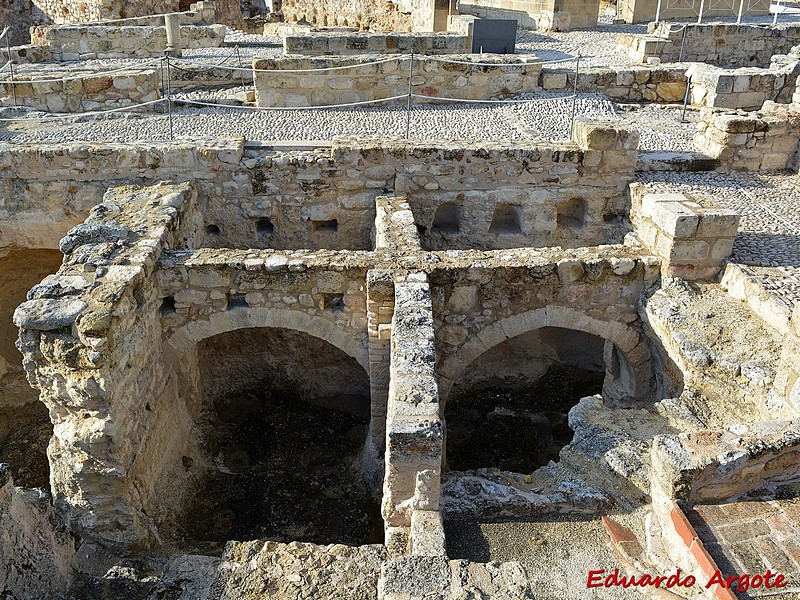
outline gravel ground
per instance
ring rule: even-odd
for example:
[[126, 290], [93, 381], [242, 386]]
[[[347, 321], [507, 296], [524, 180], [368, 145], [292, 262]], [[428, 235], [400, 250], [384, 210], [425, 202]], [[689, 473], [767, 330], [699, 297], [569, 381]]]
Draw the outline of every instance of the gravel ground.
[[797, 203], [800, 193], [800, 182], [796, 174], [711, 173], [643, 173], [638, 177], [654, 191], [682, 192], [691, 195], [700, 203], [712, 203], [736, 210], [742, 215], [739, 232], [735, 239], [732, 260], [742, 265], [751, 276], [789, 308], [793, 308], [800, 300], [800, 207]]
[[640, 133], [640, 151], [651, 152], [673, 151], [686, 152], [694, 152], [698, 150], [692, 138], [697, 131], [696, 124], [699, 119], [699, 111], [691, 109], [686, 111], [686, 117], [687, 123], [681, 123], [682, 105], [634, 104], [621, 106], [618, 115], [620, 120]]
[[[177, 107], [173, 112], [174, 134], [178, 137], [239, 136], [262, 141], [287, 140], [329, 139], [343, 135], [405, 135], [407, 118], [405, 106], [381, 106], [363, 108], [298, 110], [254, 110], [226, 108]], [[436, 139], [469, 141], [542, 139], [555, 140], [568, 139], [573, 102], [562, 95], [543, 94], [541, 102], [518, 104], [432, 104], [411, 106], [410, 137], [416, 139]], [[169, 139], [168, 115], [148, 113], [119, 113], [90, 117], [71, 116], [57, 119], [31, 111], [24, 114], [29, 118], [42, 118], [37, 120], [0, 123], [0, 140], [18, 143], [51, 143], [86, 140], [107, 141], [165, 141]], [[613, 116], [613, 105], [597, 94], [582, 94], [578, 99], [576, 112], [580, 115]], [[206, 100], [232, 96], [229, 90], [224, 94], [206, 92], [198, 94]], [[2, 116], [7, 118], [18, 113], [7, 108]]]

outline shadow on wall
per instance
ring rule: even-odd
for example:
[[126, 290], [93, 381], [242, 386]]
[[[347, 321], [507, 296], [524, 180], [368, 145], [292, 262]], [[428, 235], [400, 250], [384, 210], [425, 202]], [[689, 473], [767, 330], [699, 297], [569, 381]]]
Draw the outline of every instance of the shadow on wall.
[[[8, 0], [0, 4], [0, 22], [10, 27], [9, 36], [9, 41], [12, 46], [31, 44], [30, 26], [50, 25], [54, 21], [31, 0]], [[0, 48], [6, 48], [5, 39], [0, 44]]]

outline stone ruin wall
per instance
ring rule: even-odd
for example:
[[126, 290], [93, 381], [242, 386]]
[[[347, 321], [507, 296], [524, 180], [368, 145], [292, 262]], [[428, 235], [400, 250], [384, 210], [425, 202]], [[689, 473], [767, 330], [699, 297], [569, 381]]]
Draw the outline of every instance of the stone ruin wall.
[[76, 23], [96, 21], [104, 19], [120, 19], [172, 12], [177, 12], [182, 9], [180, 0], [33, 0], [38, 9], [47, 16], [54, 23]]
[[[483, 145], [452, 152], [442, 143], [410, 149], [402, 143], [340, 142], [327, 152], [291, 152], [274, 155], [245, 145], [241, 139], [208, 148], [163, 143], [149, 148], [111, 145], [98, 149], [86, 144], [17, 148], [0, 156], [0, 186], [6, 199], [1, 214], [18, 225], [0, 231], [1, 244], [28, 247], [56, 247], [59, 238], [98, 202], [109, 185], [119, 185], [132, 176], [151, 179], [195, 180], [206, 224], [218, 229], [204, 233], [203, 246], [236, 247], [371, 249], [371, 229], [375, 216], [374, 197], [387, 191], [407, 195], [416, 220], [424, 227], [423, 246], [433, 248], [442, 246], [498, 248], [525, 245], [560, 245], [572, 247], [602, 243], [620, 238], [627, 180], [633, 177], [637, 138], [608, 129], [605, 134], [612, 139], [620, 135], [620, 149], [562, 146], [521, 145], [518, 149], [505, 149], [498, 145]], [[518, 208], [521, 228], [517, 233], [490, 231], [494, 213], [499, 204]], [[447, 201], [461, 210], [459, 232], [437, 232], [434, 223], [437, 209]], [[267, 218], [273, 230], [259, 232], [258, 224]], [[470, 202], [477, 194], [483, 199], [480, 204]], [[560, 182], [552, 181], [554, 172], [559, 174]]]
[[[11, 26], [10, 41], [13, 46], [28, 44], [31, 39], [30, 28], [56, 24], [68, 24], [85, 23], [102, 20], [132, 19], [167, 13], [191, 11], [194, 4], [188, 0], [4, 0], [0, 4], [0, 22]], [[239, 0], [216, 0], [212, 3], [205, 2], [200, 14], [210, 23], [222, 23], [237, 26], [242, 24], [242, 15]], [[138, 25], [154, 25], [163, 24], [163, 18], [153, 20], [142, 20]], [[192, 14], [183, 17], [192, 21]], [[212, 12], [217, 16], [209, 21]], [[213, 3], [213, 8], [206, 6]]]
[[53, 22], [52, 17], [44, 12], [38, 5], [29, 0], [3, 0], [0, 4], [0, 23], [10, 26], [9, 39], [12, 46], [30, 43], [30, 27], [49, 24]]
[[282, 0], [281, 9], [285, 23], [306, 23], [317, 26], [328, 27], [351, 27], [359, 30], [381, 32], [407, 32], [412, 30], [412, 12], [402, 12], [399, 4], [390, 0], [356, 0], [343, 2], [339, 0]]
[[788, 55], [793, 47], [800, 43], [800, 26], [793, 24], [780, 24], [768, 28], [745, 24], [704, 24], [687, 24], [685, 29], [671, 30], [661, 23], [646, 35], [625, 34], [618, 36], [620, 45], [627, 49], [629, 56], [636, 61], [645, 62], [647, 57], [656, 56], [663, 62], [677, 62], [680, 57], [683, 62], [699, 62], [723, 68], [759, 67], [768, 68], [773, 55]]
[[[58, 61], [139, 57], [162, 57], [167, 45], [166, 27], [162, 26], [89, 26], [75, 25], [71, 26], [48, 27], [33, 33], [32, 42], [47, 47], [51, 58]], [[197, 48], [220, 47], [224, 41], [226, 29], [224, 25], [180, 25], [181, 41], [184, 48]]]
[[[637, 301], [645, 288], [657, 282], [659, 261], [632, 245], [576, 250], [518, 249], [499, 252], [451, 249], [478, 239], [493, 248], [488, 210], [461, 198], [460, 230], [419, 235], [414, 223], [434, 223], [445, 192], [456, 195], [479, 181], [489, 189], [512, 182], [548, 194], [547, 173], [554, 172], [615, 198], [623, 193], [636, 162], [635, 135], [579, 121], [573, 146], [506, 149], [387, 148], [342, 142], [327, 155], [316, 152], [268, 153], [238, 141], [207, 148], [90, 149], [80, 143], [63, 149], [25, 148], [6, 158], [3, 182], [11, 199], [27, 188], [26, 199], [6, 208], [5, 218], [23, 224], [19, 236], [36, 244], [60, 234], [45, 229], [59, 214], [62, 227], [82, 208], [65, 200], [64, 190], [86, 191], [85, 203], [105, 193], [103, 205], [61, 243], [67, 258], [59, 274], [33, 289], [30, 302], [17, 315], [28, 372], [48, 390], [46, 399], [56, 422], [51, 450], [57, 505], [75, 530], [118, 547], [154, 544], [157, 523], [173, 519], [187, 491], [195, 487], [204, 459], [191, 440], [200, 397], [195, 348], [199, 340], [233, 329], [270, 326], [306, 331], [344, 349], [368, 371], [373, 392], [372, 440], [384, 440], [379, 423], [385, 415], [388, 439], [385, 506], [388, 551], [441, 562], [445, 553], [437, 495], [442, 435], [441, 409], [450, 385], [476, 356], [505, 339], [546, 326], [573, 328], [603, 337], [624, 356], [625, 369], [609, 378], [608, 398], [652, 398], [651, 341], [679, 339], [673, 324], [658, 319], [671, 313], [656, 300], [648, 314], [657, 336], [645, 335]], [[303, 227], [292, 229], [284, 250], [211, 250], [202, 246], [238, 239], [243, 248], [253, 248], [256, 221], [275, 214], [264, 210], [242, 220], [241, 210], [256, 188], [278, 208], [286, 199], [300, 210], [310, 204]], [[315, 238], [321, 249], [348, 245], [325, 226], [314, 231], [313, 222], [338, 221], [348, 199], [351, 191], [362, 201], [348, 236], [367, 233], [362, 251], [375, 247], [375, 253], [290, 250]], [[128, 185], [109, 190], [93, 171], [155, 179], [197, 179], [197, 184], [161, 184], [143, 188]], [[695, 346], [672, 344], [665, 352], [702, 385], [713, 389], [717, 375], [701, 381], [703, 370], [691, 361]], [[401, 598], [403, 585], [393, 569], [416, 568], [401, 556], [384, 566], [384, 590]], [[766, 383], [737, 381], [742, 394], [769, 408]], [[794, 455], [790, 445], [753, 462], [770, 472]], [[202, 214], [223, 197], [234, 200], [214, 215], [215, 234]], [[100, 457], [113, 472], [97, 473], [88, 457]], [[52, 181], [34, 182], [44, 163], [50, 165]], [[645, 215], [667, 232], [667, 218], [647, 210]], [[76, 507], [71, 500], [80, 488], [92, 504]], [[748, 415], [751, 420], [780, 416], [769, 410]], [[342, 205], [315, 210], [321, 197]], [[548, 231], [547, 223], [539, 222], [529, 235]], [[713, 476], [699, 484], [702, 490], [719, 483]], [[404, 199], [377, 197], [387, 192], [408, 194]], [[346, 182], [363, 179], [364, 186], [352, 191]], [[409, 274], [393, 273], [398, 264], [414, 269]], [[287, 225], [274, 217], [275, 233]], [[46, 203], [47, 212], [25, 212]], [[142, 356], [164, 356], [145, 364]], [[708, 244], [708, 230], [696, 240]]]

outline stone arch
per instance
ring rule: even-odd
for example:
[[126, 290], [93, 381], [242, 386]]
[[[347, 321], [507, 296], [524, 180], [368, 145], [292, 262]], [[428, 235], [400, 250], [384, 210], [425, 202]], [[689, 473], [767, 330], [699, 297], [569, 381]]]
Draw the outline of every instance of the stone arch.
[[165, 343], [165, 356], [173, 363], [194, 345], [207, 338], [239, 329], [252, 328], [284, 328], [303, 332], [328, 342], [356, 360], [369, 374], [369, 365], [366, 332], [362, 335], [347, 331], [326, 319], [295, 310], [260, 307], [249, 307], [234, 310], [222, 311], [211, 314], [207, 320], [189, 322], [174, 332]]
[[[485, 328], [471, 338], [455, 353], [443, 359], [438, 368], [439, 386], [442, 410], [453, 384], [471, 363], [484, 353], [502, 342], [543, 327], [556, 327], [580, 331], [598, 336], [611, 343], [624, 361], [624, 366], [617, 369], [618, 376], [614, 379], [621, 379], [620, 375], [626, 375], [625, 380], [618, 381], [620, 394], [637, 400], [647, 399], [652, 391], [652, 371], [650, 351], [643, 334], [626, 324], [614, 321], [606, 321], [592, 317], [583, 312], [565, 306], [549, 305], [544, 307], [504, 318]], [[607, 348], [605, 354], [609, 357], [612, 350]]]

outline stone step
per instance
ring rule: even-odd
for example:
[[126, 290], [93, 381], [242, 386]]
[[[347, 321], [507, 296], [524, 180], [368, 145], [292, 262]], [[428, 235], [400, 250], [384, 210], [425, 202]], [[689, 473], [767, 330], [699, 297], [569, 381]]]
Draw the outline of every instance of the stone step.
[[720, 161], [704, 154], [695, 152], [673, 152], [660, 151], [656, 152], [639, 152], [637, 171], [658, 171], [691, 172], [714, 171], [720, 166]]

